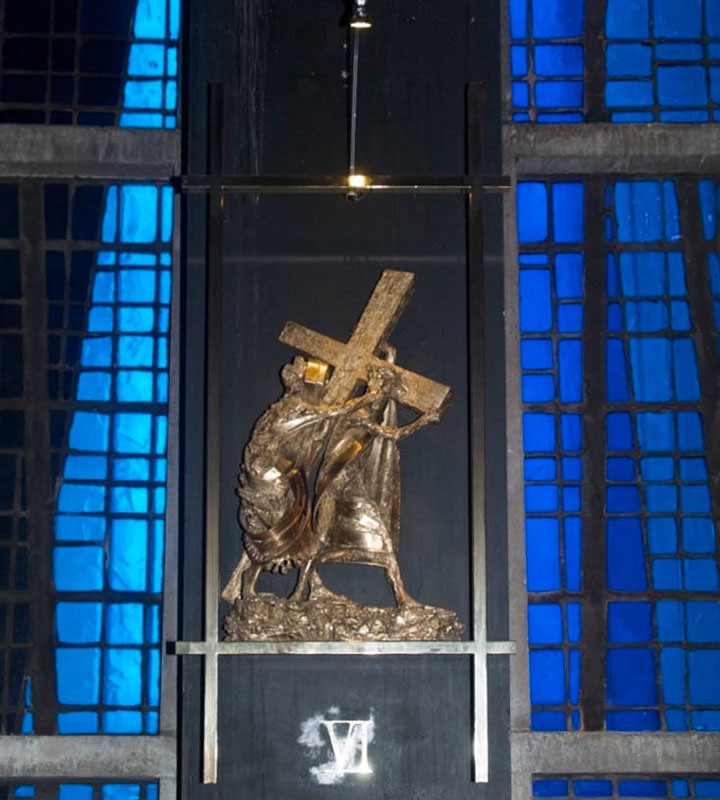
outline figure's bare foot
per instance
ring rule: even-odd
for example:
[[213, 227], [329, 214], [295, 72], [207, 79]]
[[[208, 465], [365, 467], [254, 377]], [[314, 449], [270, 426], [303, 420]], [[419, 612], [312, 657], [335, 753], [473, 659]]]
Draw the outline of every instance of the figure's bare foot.
[[334, 592], [327, 587], [316, 573], [311, 583], [310, 594], [312, 598], [325, 600], [338, 601], [346, 601], [348, 598], [344, 595]]
[[424, 605], [416, 600], [407, 593], [403, 593], [396, 597], [396, 605], [399, 610], [404, 610], [414, 608], [422, 607]]

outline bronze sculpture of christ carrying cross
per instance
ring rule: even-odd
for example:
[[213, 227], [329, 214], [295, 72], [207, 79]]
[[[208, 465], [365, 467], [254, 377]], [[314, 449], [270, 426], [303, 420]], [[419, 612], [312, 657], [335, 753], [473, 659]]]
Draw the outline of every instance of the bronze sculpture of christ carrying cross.
[[[346, 344], [290, 322], [278, 338], [305, 354], [283, 368], [284, 395], [259, 418], [243, 454], [238, 490], [245, 551], [222, 596], [235, 606], [224, 622], [229, 638], [264, 641], [293, 639], [338, 640], [457, 639], [463, 627], [453, 612], [421, 604], [407, 593], [397, 560], [400, 505], [400, 463], [397, 442], [429, 422], [437, 422], [453, 396], [450, 388], [395, 364], [395, 350], [386, 341], [408, 301], [416, 277], [412, 273], [385, 270]], [[394, 609], [362, 606], [326, 588], [317, 573], [317, 564], [348, 563], [372, 565], [384, 568], [398, 604]], [[256, 594], [255, 585], [262, 570], [283, 572], [297, 567], [298, 581], [290, 598]], [[397, 417], [398, 403], [419, 413], [415, 421], [399, 427]], [[317, 477], [313, 498], [308, 483], [317, 467]]]

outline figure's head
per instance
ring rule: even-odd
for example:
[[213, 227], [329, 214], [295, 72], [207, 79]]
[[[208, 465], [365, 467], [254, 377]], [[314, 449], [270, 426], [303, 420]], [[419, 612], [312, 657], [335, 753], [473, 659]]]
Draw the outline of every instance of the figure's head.
[[284, 365], [281, 371], [281, 379], [287, 393], [297, 393], [303, 388], [303, 380], [306, 368], [306, 362], [304, 358], [300, 357], [296, 357], [291, 363]]
[[402, 378], [398, 372], [389, 367], [381, 366], [371, 366], [368, 372], [368, 391], [375, 392], [385, 395], [395, 394], [403, 385]]

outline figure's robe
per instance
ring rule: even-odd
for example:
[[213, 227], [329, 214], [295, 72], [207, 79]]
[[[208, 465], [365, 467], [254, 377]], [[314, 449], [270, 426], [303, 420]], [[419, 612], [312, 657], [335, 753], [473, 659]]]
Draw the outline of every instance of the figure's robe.
[[239, 483], [240, 511], [245, 547], [252, 561], [269, 569], [278, 568], [283, 570], [308, 557], [314, 548], [313, 538], [311, 504], [308, 489], [309, 476], [317, 464], [327, 433], [326, 419], [305, 410], [295, 416], [281, 402], [270, 408], [256, 425], [250, 441], [245, 449]]
[[[315, 536], [330, 557], [334, 549], [349, 551], [341, 560], [361, 562], [374, 553], [393, 553], [397, 551], [399, 531], [400, 481], [400, 461], [396, 442], [374, 433], [354, 413], [336, 423], [318, 475], [314, 516]], [[389, 398], [382, 412], [372, 422], [394, 427], [398, 426], [395, 401]]]

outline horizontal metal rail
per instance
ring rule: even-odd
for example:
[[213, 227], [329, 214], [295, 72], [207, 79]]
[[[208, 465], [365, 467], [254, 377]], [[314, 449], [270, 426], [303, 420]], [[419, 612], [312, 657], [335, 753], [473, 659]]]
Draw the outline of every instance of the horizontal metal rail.
[[[346, 175], [293, 176], [269, 175], [262, 176], [224, 175], [216, 179], [208, 175], [183, 175], [176, 181], [181, 191], [192, 193], [209, 193], [215, 180], [219, 180], [221, 191], [225, 193], [249, 194], [351, 194], [359, 196], [369, 194], [468, 194], [472, 188], [469, 176], [370, 176], [367, 186], [350, 186]], [[510, 179], [504, 176], [482, 176], [480, 184], [484, 192], [502, 192], [511, 189]]]
[[179, 655], [206, 655], [210, 653], [218, 655], [280, 655], [335, 656], [339, 655], [356, 656], [392, 655], [401, 656], [424, 655], [468, 655], [477, 654], [479, 650], [490, 655], [515, 653], [515, 642], [496, 641], [482, 642], [465, 641], [457, 642], [426, 641], [339, 642], [308, 641], [256, 642], [231, 642], [179, 641], [174, 644], [174, 654]]

